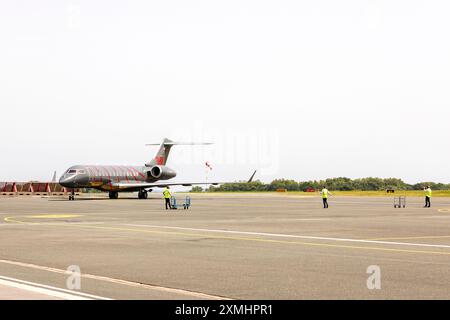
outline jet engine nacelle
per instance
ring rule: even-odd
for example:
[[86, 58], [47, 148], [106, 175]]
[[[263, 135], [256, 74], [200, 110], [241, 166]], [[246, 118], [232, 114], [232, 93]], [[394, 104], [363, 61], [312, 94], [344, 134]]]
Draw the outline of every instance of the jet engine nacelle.
[[148, 178], [152, 180], [167, 180], [175, 177], [177, 173], [173, 170], [165, 166], [153, 166], [147, 173]]

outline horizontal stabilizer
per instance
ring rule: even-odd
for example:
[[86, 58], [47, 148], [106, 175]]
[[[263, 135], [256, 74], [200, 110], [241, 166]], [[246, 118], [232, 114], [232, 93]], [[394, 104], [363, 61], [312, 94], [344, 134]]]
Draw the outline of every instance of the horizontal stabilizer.
[[162, 143], [150, 144], [145, 144], [148, 146], [160, 146], [160, 147], [154, 158], [148, 163], [144, 164], [148, 167], [150, 167], [156, 165], [165, 165], [169, 156], [170, 151], [173, 146], [180, 145], [211, 145], [212, 143], [182, 142], [176, 142], [169, 139], [165, 138]]
[[[169, 142], [164, 142], [163, 145], [166, 146], [184, 145], [211, 145], [214, 143], [204, 142], [179, 142], [171, 141]], [[160, 143], [153, 143], [149, 144], [146, 144], [146, 146], [159, 146], [162, 144]]]

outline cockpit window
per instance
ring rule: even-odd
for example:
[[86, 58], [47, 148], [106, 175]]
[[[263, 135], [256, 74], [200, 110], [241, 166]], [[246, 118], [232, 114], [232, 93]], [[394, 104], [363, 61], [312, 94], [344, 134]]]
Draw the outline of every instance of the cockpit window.
[[69, 169], [66, 173], [67, 175], [80, 174], [86, 174], [86, 170], [82, 169]]

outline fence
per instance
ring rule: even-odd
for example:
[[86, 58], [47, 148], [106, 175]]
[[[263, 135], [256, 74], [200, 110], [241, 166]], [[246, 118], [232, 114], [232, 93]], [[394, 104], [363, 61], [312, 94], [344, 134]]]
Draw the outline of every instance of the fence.
[[[20, 196], [43, 195], [62, 195], [60, 196], [66, 195], [72, 192], [72, 189], [63, 187], [59, 183], [39, 182], [0, 182], [0, 196]], [[83, 191], [80, 189], [75, 189], [74, 192], [76, 193], [80, 193]]]

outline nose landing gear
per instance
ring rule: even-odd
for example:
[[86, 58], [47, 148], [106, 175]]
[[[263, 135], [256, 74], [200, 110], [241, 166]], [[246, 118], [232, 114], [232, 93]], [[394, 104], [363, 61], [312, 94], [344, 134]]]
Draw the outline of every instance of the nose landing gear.
[[75, 190], [72, 190], [70, 195], [69, 196], [69, 201], [74, 201], [75, 199]]

